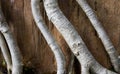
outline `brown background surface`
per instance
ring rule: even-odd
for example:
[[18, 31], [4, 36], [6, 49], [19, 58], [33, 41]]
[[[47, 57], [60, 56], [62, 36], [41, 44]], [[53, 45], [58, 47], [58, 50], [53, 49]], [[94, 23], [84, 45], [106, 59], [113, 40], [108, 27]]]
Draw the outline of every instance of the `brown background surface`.
[[[11, 0], [2, 0], [2, 7], [6, 18], [8, 23], [16, 38], [22, 54], [24, 58], [23, 57], [24, 65], [27, 67], [33, 68], [36, 72], [35, 74], [54, 74], [56, 71], [56, 64], [54, 56], [52, 52], [48, 46], [40, 31], [38, 29], [33, 19], [31, 11], [30, 0], [13, 0], [16, 2], [12, 3], [9, 1]], [[93, 55], [97, 60], [97, 61], [105, 67], [109, 68], [110, 69], [112, 68], [108, 57], [100, 40], [98, 37], [96, 32], [91, 25], [90, 21], [88, 19], [80, 7], [75, 0], [58, 0], [61, 9], [65, 15], [67, 17], [77, 30], [85, 42], [89, 49]], [[88, 2], [94, 10], [96, 14], [97, 14], [99, 19], [103, 25], [118, 52], [120, 53], [120, 0], [87, 0]], [[43, 7], [43, 3], [41, 2], [40, 1], [40, 6], [42, 10], [42, 14], [47, 25], [56, 39], [64, 52], [66, 59], [67, 57], [67, 62], [69, 63], [70, 50], [64, 40], [56, 29], [51, 22], [49, 22]], [[74, 65], [76, 73], [77, 74], [79, 74], [79, 65], [77, 61], [76, 59]]]

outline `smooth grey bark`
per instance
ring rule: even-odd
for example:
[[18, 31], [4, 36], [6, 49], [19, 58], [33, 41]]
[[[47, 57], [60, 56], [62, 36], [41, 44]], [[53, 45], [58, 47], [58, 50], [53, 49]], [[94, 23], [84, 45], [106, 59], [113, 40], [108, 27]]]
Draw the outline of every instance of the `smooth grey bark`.
[[77, 58], [80, 63], [82, 68], [82, 72], [80, 73], [89, 74], [89, 70], [91, 70], [93, 73], [98, 74], [118, 74], [116, 73], [111, 71], [103, 67], [97, 62], [89, 51], [82, 39], [71, 23], [69, 21], [64, 15], [61, 11], [58, 6], [57, 0], [42, 0], [44, 1], [44, 5], [47, 15], [49, 19], [50, 20], [51, 20], [54, 25], [62, 35], [67, 43], [71, 49], [71, 50]]
[[81, 69], [81, 74], [91, 74], [89, 72], [89, 68], [82, 66]]
[[4, 58], [7, 65], [7, 68], [8, 74], [10, 74], [10, 73], [12, 70], [12, 63], [11, 56], [9, 52], [9, 50], [5, 41], [4, 38], [0, 32], [0, 47]]
[[1, 7], [1, 4], [0, 7], [0, 30], [3, 35], [5, 39], [7, 44], [8, 44], [8, 48], [9, 48], [12, 60], [12, 74], [22, 74], [22, 57], [17, 43], [14, 37], [13, 36], [13, 35], [4, 17]]
[[94, 27], [98, 34], [100, 39], [101, 39], [102, 42], [106, 50], [110, 57], [110, 59], [115, 70], [115, 71], [120, 73], [120, 66], [118, 61], [119, 59], [118, 58], [118, 54], [110, 39], [107, 34], [102, 25], [98, 19], [96, 15], [92, 9], [89, 5], [86, 0], [76, 0], [79, 4], [89, 19], [92, 24], [93, 28]]
[[65, 74], [66, 70], [65, 71], [65, 66], [66, 60], [65, 62], [65, 57], [59, 46], [50, 32], [45, 24], [45, 23], [43, 19], [40, 11], [40, 6], [39, 8], [40, 4], [40, 0], [31, 0], [31, 3], [32, 13], [37, 26], [43, 35], [45, 39], [50, 47], [55, 56], [55, 57], [57, 64], [57, 74]]

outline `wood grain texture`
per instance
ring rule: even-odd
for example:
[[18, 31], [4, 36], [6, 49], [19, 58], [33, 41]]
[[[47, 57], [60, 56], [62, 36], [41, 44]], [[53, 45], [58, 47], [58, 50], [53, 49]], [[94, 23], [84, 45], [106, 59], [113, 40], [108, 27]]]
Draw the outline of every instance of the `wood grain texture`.
[[[33, 17], [31, 11], [30, 0], [13, 0], [16, 2], [12, 3], [11, 4], [10, 0], [2, 0], [2, 8], [3, 10], [8, 23], [16, 38], [21, 51], [23, 56], [24, 65], [30, 67], [34, 68], [36, 71], [36, 73], [34, 74], [55, 74], [56, 70], [56, 62], [54, 56], [52, 52], [48, 46], [40, 31], [38, 29], [33, 19]], [[93, 55], [97, 60], [97, 61], [105, 67], [111, 69], [112, 67], [110, 61], [102, 44], [90, 22], [80, 7], [75, 0], [58, 0], [61, 9], [65, 15], [71, 22], [77, 30], [85, 42], [89, 49]], [[120, 11], [119, 6], [120, 8], [120, 1], [118, 0], [87, 0], [88, 2], [94, 10], [97, 15], [99, 19], [103, 25], [113, 43], [115, 47], [119, 53], [120, 55], [120, 20], [119, 22], [120, 15]], [[68, 63], [67, 62], [66, 69], [69, 63], [71, 53], [69, 48], [59, 32], [56, 29], [51, 22], [49, 22], [44, 9], [43, 7], [43, 3], [41, 2], [40, 1], [40, 6], [42, 10], [42, 14], [47, 25], [56, 39], [63, 51], [67, 59], [66, 59]], [[80, 71], [76, 71], [77, 70], [79, 70], [79, 65], [75, 59], [75, 66], [74, 64], [75, 69], [75, 74], [79, 74]]]

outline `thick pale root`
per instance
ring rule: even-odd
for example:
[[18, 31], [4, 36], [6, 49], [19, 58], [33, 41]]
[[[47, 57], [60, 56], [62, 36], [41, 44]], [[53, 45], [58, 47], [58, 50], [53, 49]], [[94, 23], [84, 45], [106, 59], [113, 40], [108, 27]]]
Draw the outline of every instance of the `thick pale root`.
[[49, 45], [55, 56], [55, 57], [57, 64], [57, 74], [65, 74], [66, 70], [65, 69], [65, 61], [66, 63], [65, 58], [59, 46], [56, 42], [54, 38], [50, 32], [45, 24], [41, 15], [40, 10], [39, 3], [40, 5], [40, 0], [31, 0], [31, 4], [32, 12], [34, 19], [36, 23], [36, 24], [43, 35], [45, 39]]
[[92, 24], [93, 28], [94, 27], [98, 34], [100, 39], [101, 39], [102, 42], [106, 50], [109, 55], [113, 66], [117, 73], [118, 71], [120, 74], [120, 68], [118, 60], [118, 54], [111, 41], [107, 34], [102, 25], [98, 19], [96, 15], [92, 9], [89, 5], [86, 0], [76, 0], [86, 14]]
[[90, 74], [89, 71], [89, 67], [82, 66], [81, 69], [81, 74]]
[[[96, 73], [97, 74], [101, 74], [100, 70], [102, 69], [103, 70], [108, 71], [103, 73], [104, 74], [118, 74], [113, 72], [112, 72], [103, 67], [98, 63], [97, 62], [89, 51], [82, 39], [71, 23], [69, 21], [64, 15], [60, 9], [59, 8], [57, 2], [57, 0], [42, 0], [44, 1], [44, 5], [47, 15], [49, 19], [50, 20], [51, 20], [54, 25], [62, 35], [67, 43], [71, 49], [71, 50], [74, 54], [82, 66], [85, 67], [82, 71], [84, 73], [89, 74], [89, 71], [87, 70], [90, 70]], [[85, 69], [87, 68], [86, 67], [91, 68], [89, 69]], [[97, 65], [94, 65], [95, 64]], [[84, 71], [85, 70], [87, 71]]]

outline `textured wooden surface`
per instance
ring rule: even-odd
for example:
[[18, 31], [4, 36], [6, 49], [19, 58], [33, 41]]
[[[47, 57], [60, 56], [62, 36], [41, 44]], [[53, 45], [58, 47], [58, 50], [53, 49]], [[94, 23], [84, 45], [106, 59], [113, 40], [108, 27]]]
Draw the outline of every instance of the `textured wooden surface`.
[[[54, 56], [47, 44], [41, 33], [36, 26], [32, 16], [30, 4], [30, 0], [14, 0], [14, 3], [11, 3], [10, 0], [2, 0], [2, 7], [6, 18], [8, 23], [16, 38], [22, 54], [23, 56], [24, 65], [30, 67], [34, 68], [36, 71], [36, 73], [34, 74], [54, 74], [56, 71], [56, 64]], [[98, 37], [96, 32], [91, 25], [90, 21], [88, 19], [80, 7], [75, 0], [58, 0], [61, 9], [65, 15], [71, 22], [77, 30], [85, 42], [89, 49], [93, 55], [97, 60], [97, 61], [105, 67], [110, 68], [108, 69], [112, 68], [108, 57], [100, 40]], [[119, 10], [120, 4], [120, 0], [87, 0], [98, 16], [99, 20], [100, 20], [111, 39], [115, 47], [120, 54], [120, 8]], [[42, 14], [46, 23], [49, 28], [61, 47], [67, 59], [67, 62], [69, 62], [70, 53], [70, 49], [69, 48], [62, 37], [56, 29], [51, 22], [49, 22], [43, 7], [43, 3], [41, 1], [40, 6], [42, 10]], [[75, 60], [75, 68], [76, 74], [79, 74], [79, 68], [77, 60]]]

